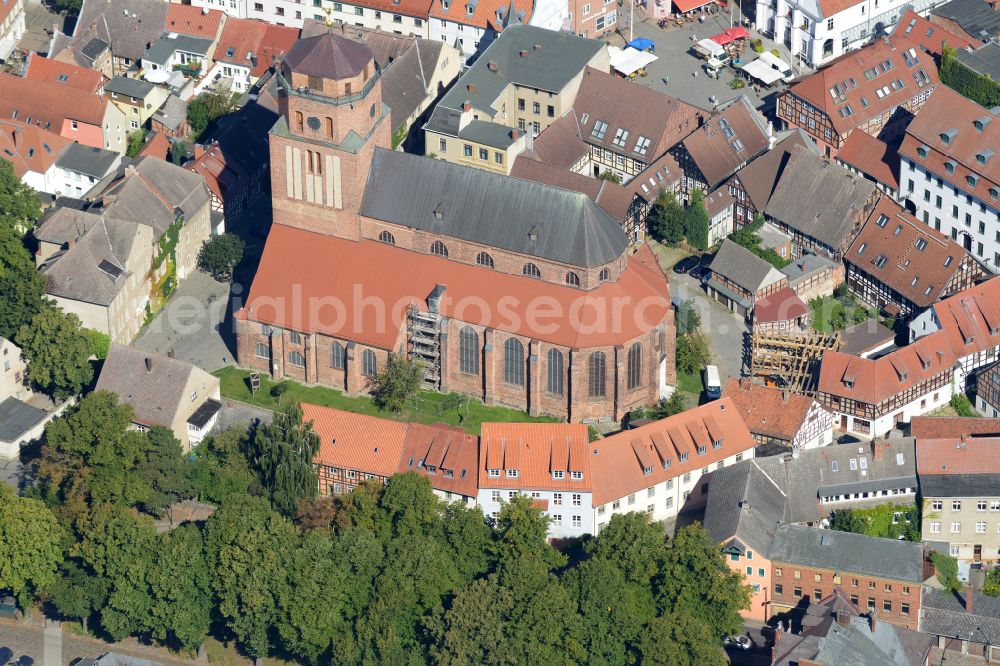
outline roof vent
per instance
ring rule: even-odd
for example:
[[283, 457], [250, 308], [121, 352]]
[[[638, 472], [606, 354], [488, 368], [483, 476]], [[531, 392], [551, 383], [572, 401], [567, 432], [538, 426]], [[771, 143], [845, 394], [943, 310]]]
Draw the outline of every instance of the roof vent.
[[542, 50], [542, 46], [541, 45], [536, 43], [533, 47], [533, 50], [537, 52]]
[[822, 535], [821, 538], [821, 545], [825, 546], [829, 546], [831, 544], [831, 540], [829, 536], [830, 535]]
[[469, 101], [465, 101], [462, 107], [464, 112], [468, 112], [471, 111], [471, 102]]
[[523, 58], [527, 57], [528, 53], [528, 51], [523, 49], [519, 51], [519, 54], [522, 59]]
[[150, 372], [152, 368], [152, 360], [149, 356], [144, 359], [145, 363], [146, 371]]
[[471, 83], [467, 85], [467, 90], [470, 92], [476, 92], [476, 85], [473, 83]]
[[488, 66], [489, 70], [494, 72], [498, 71], [498, 64], [494, 61], [489, 61]]

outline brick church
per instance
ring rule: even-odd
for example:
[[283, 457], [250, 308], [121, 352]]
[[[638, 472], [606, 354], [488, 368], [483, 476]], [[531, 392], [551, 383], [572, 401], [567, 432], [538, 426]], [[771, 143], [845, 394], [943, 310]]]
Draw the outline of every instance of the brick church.
[[246, 303], [236, 314], [239, 364], [274, 376], [333, 387], [351, 394], [365, 393], [368, 381], [396, 354], [421, 360], [427, 388], [470, 395], [487, 402], [572, 420], [619, 420], [630, 410], [668, 395], [674, 383], [674, 322], [666, 278], [647, 245], [632, 249], [620, 225], [584, 194], [391, 150], [390, 110], [382, 101], [380, 71], [368, 47], [331, 33], [299, 40], [276, 69], [281, 116], [270, 132], [271, 176], [274, 223]]

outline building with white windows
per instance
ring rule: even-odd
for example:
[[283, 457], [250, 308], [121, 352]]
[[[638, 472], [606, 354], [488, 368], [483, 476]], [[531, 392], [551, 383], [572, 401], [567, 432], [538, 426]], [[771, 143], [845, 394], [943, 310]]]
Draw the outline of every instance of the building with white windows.
[[1000, 116], [944, 86], [938, 86], [930, 99], [934, 102], [926, 106], [909, 125], [899, 150], [901, 193], [907, 205], [920, 220], [949, 236], [992, 272], [1000, 272], [1000, 155], [995, 154], [1000, 148]]
[[0, 0], [0, 60], [6, 59], [17, 45], [24, 33], [26, 28], [24, 5], [23, 0]]
[[432, 0], [429, 12], [429, 37], [435, 41], [439, 40], [456, 47], [467, 57], [480, 53], [488, 47], [505, 28], [514, 25], [529, 23], [532, 10], [532, 0]]

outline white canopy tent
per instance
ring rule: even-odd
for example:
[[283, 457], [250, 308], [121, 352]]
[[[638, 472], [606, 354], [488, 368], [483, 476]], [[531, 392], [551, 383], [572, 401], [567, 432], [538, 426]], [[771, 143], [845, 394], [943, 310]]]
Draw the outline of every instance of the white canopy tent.
[[615, 47], [608, 47], [609, 58], [612, 67], [624, 76], [629, 76], [658, 58], [651, 53], [630, 48], [622, 49]]
[[750, 76], [769, 86], [782, 78], [782, 74], [774, 69], [768, 64], [758, 58], [742, 66], [741, 69]]
[[701, 54], [705, 57], [719, 57], [726, 52], [725, 51], [724, 47], [711, 39], [706, 38], [698, 41], [695, 46], [695, 51]]

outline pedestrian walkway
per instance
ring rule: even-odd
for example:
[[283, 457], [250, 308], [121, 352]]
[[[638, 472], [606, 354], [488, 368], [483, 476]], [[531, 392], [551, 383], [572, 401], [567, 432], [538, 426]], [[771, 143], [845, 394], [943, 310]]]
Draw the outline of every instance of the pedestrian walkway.
[[44, 636], [42, 662], [43, 666], [62, 666], [63, 662], [62, 655], [62, 631], [60, 622], [53, 620], [47, 620], [44, 630]]

